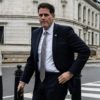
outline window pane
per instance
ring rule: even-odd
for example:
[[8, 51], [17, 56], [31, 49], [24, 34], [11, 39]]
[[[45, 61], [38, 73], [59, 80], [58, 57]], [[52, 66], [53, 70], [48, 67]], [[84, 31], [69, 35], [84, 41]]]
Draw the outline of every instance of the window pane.
[[4, 27], [2, 26], [0, 26], [0, 44], [3, 44], [4, 42]]

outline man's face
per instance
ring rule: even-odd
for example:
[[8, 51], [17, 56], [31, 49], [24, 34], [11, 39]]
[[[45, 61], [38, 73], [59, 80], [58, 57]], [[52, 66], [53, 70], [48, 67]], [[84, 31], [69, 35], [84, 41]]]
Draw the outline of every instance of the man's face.
[[54, 19], [54, 14], [51, 14], [49, 10], [50, 9], [44, 8], [40, 8], [38, 12], [39, 16], [39, 20], [42, 27], [46, 30], [50, 27]]

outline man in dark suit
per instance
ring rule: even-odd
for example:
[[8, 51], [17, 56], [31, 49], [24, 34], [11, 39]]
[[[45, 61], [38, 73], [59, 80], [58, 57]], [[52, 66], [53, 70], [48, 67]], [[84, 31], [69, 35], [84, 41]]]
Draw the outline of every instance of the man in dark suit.
[[[31, 100], [64, 100], [67, 93], [69, 81], [74, 77], [80, 74], [80, 73], [90, 54], [90, 51], [87, 45], [77, 36], [72, 28], [68, 26], [64, 26], [57, 24], [54, 22], [55, 14], [55, 10], [53, 6], [51, 4], [47, 3], [40, 3], [38, 7], [39, 20], [42, 27], [37, 29], [33, 31], [32, 35], [31, 44], [31, 48], [30, 55], [27, 61], [27, 63], [25, 67], [23, 75], [20, 82], [19, 81], [18, 90], [23, 90], [26, 83], [28, 83], [34, 72], [35, 72], [35, 85], [33, 93], [33, 99]], [[45, 77], [42, 81], [41, 76], [41, 68], [45, 68]], [[76, 52], [79, 54], [78, 55], [75, 61], [74, 59], [74, 53]]]

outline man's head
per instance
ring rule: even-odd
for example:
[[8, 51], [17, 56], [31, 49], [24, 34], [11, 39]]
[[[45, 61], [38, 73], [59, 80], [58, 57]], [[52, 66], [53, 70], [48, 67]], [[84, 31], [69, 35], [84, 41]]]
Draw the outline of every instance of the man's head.
[[50, 27], [53, 22], [55, 15], [55, 10], [53, 6], [51, 4], [47, 3], [42, 3], [40, 4], [39, 4], [38, 8], [39, 20], [42, 27], [46, 30]]

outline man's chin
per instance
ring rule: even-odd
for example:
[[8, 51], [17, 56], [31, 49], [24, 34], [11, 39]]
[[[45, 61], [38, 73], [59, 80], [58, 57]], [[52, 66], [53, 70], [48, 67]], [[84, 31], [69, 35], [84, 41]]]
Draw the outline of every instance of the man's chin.
[[48, 27], [44, 25], [42, 26], [46, 31], [48, 28]]

